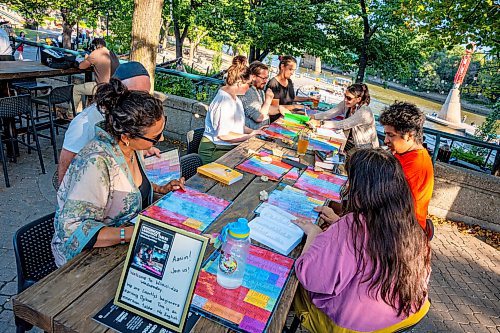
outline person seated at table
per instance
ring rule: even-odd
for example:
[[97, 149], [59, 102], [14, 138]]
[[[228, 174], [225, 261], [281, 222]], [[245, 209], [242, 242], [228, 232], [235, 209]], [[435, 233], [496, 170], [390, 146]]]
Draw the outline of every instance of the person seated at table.
[[[52, 249], [58, 268], [85, 249], [96, 247], [105, 247], [130, 241], [133, 230], [133, 226], [124, 226], [135, 214], [151, 204], [153, 192], [165, 194], [174, 189], [171, 184], [160, 186], [150, 183], [144, 171], [142, 151], [149, 149], [163, 139], [163, 131], [166, 122], [161, 101], [146, 92], [128, 90], [118, 79], [111, 79], [110, 83], [101, 85], [97, 88], [96, 99], [98, 107], [105, 110], [105, 121], [96, 128], [95, 138], [82, 149], [73, 160], [64, 177], [57, 194], [57, 208], [54, 222], [55, 232], [52, 242]], [[184, 188], [181, 182], [178, 187]]]
[[0, 22], [0, 61], [14, 61], [15, 59], [13, 55], [12, 47], [10, 42], [9, 35], [3, 28], [2, 25], [3, 25], [9, 22], [7, 21], [4, 21]]
[[427, 220], [428, 208], [432, 196], [434, 184], [434, 174], [432, 160], [427, 150], [423, 145], [423, 126], [426, 119], [424, 113], [417, 108], [414, 104], [403, 102], [396, 102], [384, 110], [380, 116], [379, 121], [384, 127], [385, 135], [384, 143], [386, 144], [399, 162], [400, 162], [413, 195], [417, 220], [423, 229], [427, 232], [429, 237], [432, 238], [433, 230], [432, 220]]
[[[65, 134], [63, 145], [59, 158], [58, 171], [58, 183], [60, 184], [71, 162], [76, 155], [88, 142], [94, 138], [95, 132], [95, 125], [104, 120], [104, 116], [99, 109], [95, 102], [93, 103], [76, 116], [71, 122]], [[149, 92], [151, 88], [151, 84], [149, 74], [145, 68], [140, 62], [132, 61], [122, 64], [118, 67], [113, 76], [114, 78], [118, 79], [130, 90]], [[159, 151], [155, 146], [151, 150], [147, 151], [148, 155], [159, 155]]]
[[245, 116], [243, 106], [241, 100], [236, 96], [244, 95], [249, 88], [251, 80], [251, 76], [249, 68], [245, 65], [246, 61], [246, 57], [240, 57], [238, 61], [233, 60], [233, 64], [227, 69], [227, 76], [224, 86], [220, 88], [209, 106], [205, 121], [205, 130], [199, 146], [198, 152], [204, 164], [212, 162], [216, 160], [235, 147], [239, 144], [258, 134], [264, 134], [259, 130], [253, 130], [245, 125]]
[[81, 112], [83, 108], [82, 100], [82, 96], [92, 95], [97, 84], [102, 83], [107, 83], [114, 72], [119, 65], [118, 59], [114, 57], [110, 51], [106, 47], [106, 41], [102, 38], [95, 38], [92, 42], [91, 47], [93, 50], [88, 56], [86, 55], [84, 60], [79, 64], [79, 69], [87, 69], [92, 67], [96, 77], [96, 81], [88, 82], [74, 86], [73, 91], [73, 98], [77, 114]]
[[308, 235], [301, 256], [296, 260], [295, 271], [301, 285], [294, 299], [294, 308], [302, 323], [310, 332], [393, 332], [417, 323], [427, 314], [430, 305], [428, 299], [428, 283], [431, 270], [429, 241], [416, 220], [411, 192], [400, 164], [390, 152], [379, 149], [359, 149], [351, 155], [346, 164], [348, 182], [341, 195], [347, 200], [346, 213], [343, 217], [336, 216], [333, 224], [324, 233], [320, 227], [307, 221], [293, 221]]
[[[348, 140], [346, 144], [345, 151], [350, 151], [353, 147], [360, 148], [374, 148], [379, 147], [379, 143], [376, 130], [374, 117], [372, 112], [368, 105], [370, 104], [370, 96], [367, 84], [357, 83], [348, 87], [344, 96], [344, 100], [335, 107], [327, 111], [315, 114], [309, 123], [313, 126], [320, 126], [325, 128], [338, 129], [350, 132], [346, 134]], [[345, 119], [336, 121], [332, 120], [338, 116], [342, 116]]]
[[251, 85], [245, 94], [238, 96], [243, 105], [245, 116], [245, 125], [252, 129], [259, 129], [266, 125], [269, 125], [269, 116], [287, 112], [288, 110], [279, 106], [271, 106], [271, 99], [266, 100], [264, 90], [268, 80], [269, 72], [268, 66], [259, 61], [254, 61], [249, 66], [251, 77]]
[[[297, 67], [297, 62], [295, 58], [287, 55], [281, 57], [279, 65], [279, 71], [277, 75], [268, 82], [266, 90], [266, 103], [272, 104], [273, 99], [279, 99], [279, 105], [286, 106], [287, 109], [296, 108], [291, 105], [295, 102], [314, 101], [314, 97], [302, 97], [296, 96], [293, 83], [290, 77], [294, 74]], [[273, 122], [279, 118], [280, 114], [279, 113], [270, 116], [270, 122]]]

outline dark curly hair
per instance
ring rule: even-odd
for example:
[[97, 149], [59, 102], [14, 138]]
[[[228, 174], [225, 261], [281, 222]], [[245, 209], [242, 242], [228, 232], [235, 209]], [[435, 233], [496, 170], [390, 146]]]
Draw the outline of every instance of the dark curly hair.
[[350, 93], [354, 95], [356, 98], [361, 97], [361, 101], [360, 101], [359, 105], [367, 105], [367, 107], [370, 103], [371, 99], [367, 85], [363, 83], [357, 83], [350, 85], [347, 89]]
[[109, 83], [100, 84], [97, 89], [95, 96], [97, 107], [105, 113], [105, 130], [116, 139], [119, 139], [123, 133], [132, 138], [145, 134], [146, 129], [152, 126], [164, 117], [163, 107], [161, 101], [148, 93], [141, 91], [129, 90], [119, 79], [111, 78]]
[[423, 144], [423, 127], [425, 120], [425, 115], [415, 104], [397, 101], [395, 103], [384, 109], [380, 116], [379, 120], [380, 124], [388, 126], [393, 126], [396, 131], [400, 134], [403, 135], [407, 133], [412, 133], [417, 144]]
[[428, 294], [427, 280], [430, 273], [430, 259], [431, 253], [428, 239], [416, 219], [412, 194], [400, 164], [392, 154], [380, 148], [378, 149], [360, 149], [353, 153], [345, 164], [348, 175], [348, 184], [342, 189], [342, 197], [345, 201], [344, 213], [352, 213], [354, 221], [351, 227], [351, 235], [354, 245], [354, 251], [358, 262], [357, 273], [363, 276], [363, 282], [369, 282], [369, 293], [380, 293], [382, 300], [393, 308], [399, 316], [403, 314], [407, 316], [412, 312], [419, 310]]

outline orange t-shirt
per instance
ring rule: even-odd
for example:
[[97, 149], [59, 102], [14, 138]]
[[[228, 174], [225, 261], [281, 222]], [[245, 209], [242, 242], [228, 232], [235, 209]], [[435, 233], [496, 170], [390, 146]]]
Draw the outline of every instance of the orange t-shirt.
[[395, 153], [394, 156], [398, 159], [402, 166], [406, 178], [408, 182], [414, 199], [416, 216], [419, 224], [426, 230], [426, 219], [428, 211], [428, 206], [432, 196], [434, 181], [434, 174], [432, 161], [426, 149], [418, 149], [401, 154]]

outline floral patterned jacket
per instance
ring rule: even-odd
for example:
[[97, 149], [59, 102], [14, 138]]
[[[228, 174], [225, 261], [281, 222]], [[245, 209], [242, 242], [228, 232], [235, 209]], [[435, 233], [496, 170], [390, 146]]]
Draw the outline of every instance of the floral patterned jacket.
[[[140, 191], [134, 182], [124, 157], [115, 139], [100, 127], [96, 126], [95, 138], [86, 145], [74, 158], [64, 177], [57, 194], [57, 209], [54, 222], [55, 226], [55, 232], [52, 242], [52, 249], [55, 259], [56, 265], [60, 267], [82, 251], [89, 242], [104, 227], [117, 227], [130, 220], [142, 207], [142, 199]], [[142, 167], [142, 154], [138, 152], [140, 162]], [[150, 192], [150, 201], [153, 196]]]

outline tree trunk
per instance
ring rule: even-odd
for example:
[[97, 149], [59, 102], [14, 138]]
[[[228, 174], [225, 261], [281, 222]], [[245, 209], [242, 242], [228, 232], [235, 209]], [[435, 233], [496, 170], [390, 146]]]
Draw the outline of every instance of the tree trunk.
[[254, 62], [252, 61], [256, 60], [256, 47], [252, 45], [250, 47], [248, 62], [249, 60], [249, 63]]
[[190, 43], [189, 56], [188, 64], [191, 66], [193, 62], [194, 55], [195, 43], [193, 40], [189, 40]]
[[363, 21], [363, 42], [359, 58], [359, 67], [357, 76], [355, 82], [359, 83], [363, 82], [368, 61], [368, 49], [370, 42], [371, 38], [377, 29], [377, 25], [370, 28], [367, 12], [366, 4], [365, 0], [360, 0], [360, 4], [362, 12], [361, 16]]
[[164, 51], [167, 47], [168, 39], [168, 35], [171, 23], [171, 20], [167, 20], [169, 21], [164, 22], [163, 27], [163, 31], [164, 31], [163, 35], [162, 44], [162, 48]]
[[132, 22], [132, 36], [130, 60], [142, 63], [145, 67], [150, 75], [151, 85], [151, 91], [154, 91], [154, 78], [156, 63], [158, 40], [161, 22], [161, 16], [163, 4], [163, 0], [134, 0], [134, 10]]
[[262, 50], [257, 59], [257, 60], [262, 62], [269, 53], [271, 51], [268, 49], [264, 50]]
[[181, 34], [180, 28], [181, 29], [176, 18], [173, 19], [174, 27], [174, 31], [176, 42], [176, 58], [180, 58], [183, 57], [183, 44], [188, 32], [189, 26], [188, 24], [185, 25], [183, 30]]
[[359, 63], [358, 72], [355, 81], [355, 83], [362, 83], [364, 79], [366, 69], [368, 60], [367, 55], [367, 46], [363, 43], [360, 56], [359, 59]]
[[64, 8], [61, 8], [61, 14], [63, 22], [62, 21], [63, 31], [63, 43], [62, 47], [69, 49], [71, 49], [71, 36], [74, 23], [75, 22], [68, 22], [68, 17], [67, 13], [68, 9]]

